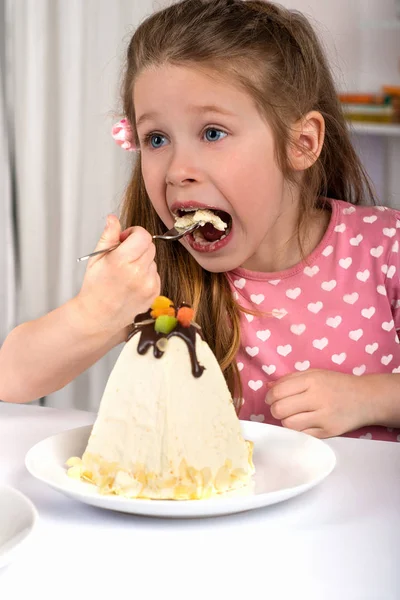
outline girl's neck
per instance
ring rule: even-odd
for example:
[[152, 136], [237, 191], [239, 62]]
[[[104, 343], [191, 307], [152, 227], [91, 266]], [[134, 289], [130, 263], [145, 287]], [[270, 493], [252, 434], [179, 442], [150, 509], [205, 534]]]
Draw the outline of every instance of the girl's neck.
[[310, 255], [321, 241], [328, 227], [331, 215], [330, 209], [323, 210], [315, 208], [302, 226], [302, 230], [298, 233], [298, 211], [291, 211], [287, 214], [282, 214], [280, 218], [284, 222], [281, 227], [277, 224], [270, 236], [262, 243], [256, 255], [253, 255], [249, 261], [241, 266], [246, 269], [258, 272], [279, 272], [293, 267]]

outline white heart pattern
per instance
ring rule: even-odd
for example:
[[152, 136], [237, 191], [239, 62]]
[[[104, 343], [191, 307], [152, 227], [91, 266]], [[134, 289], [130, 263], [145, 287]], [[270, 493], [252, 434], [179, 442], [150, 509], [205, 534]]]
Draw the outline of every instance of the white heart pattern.
[[275, 280], [271, 280], [267, 281], [270, 282], [268, 283], [275, 286], [279, 284], [281, 280], [279, 279]]
[[324, 338], [318, 339], [313, 340], [312, 345], [313, 343], [313, 347], [318, 348], [316, 349], [323, 350], [328, 344], [328, 340], [325, 336]]
[[243, 289], [245, 287], [246, 281], [244, 278], [240, 278], [242, 279], [236, 280], [234, 282], [234, 286], [239, 289]]
[[250, 417], [250, 421], [262, 423], [263, 421], [264, 423], [265, 417], [263, 414], [257, 414], [259, 415], [253, 414], [251, 414]]
[[276, 366], [274, 365], [262, 365], [262, 369], [267, 375], [271, 375], [275, 373], [276, 369]]
[[306, 266], [303, 271], [306, 276], [312, 277], [316, 275], [319, 271], [319, 267], [316, 265], [315, 265], [312, 267]]
[[400, 366], [397, 367], [393, 369], [392, 368], [392, 373], [400, 373]]
[[268, 330], [257, 331], [256, 334], [257, 338], [264, 342], [268, 340], [269, 339], [271, 335], [271, 331], [267, 329]]
[[392, 354], [388, 354], [390, 355], [382, 356], [381, 361], [382, 364], [386, 366], [392, 361], [393, 357], [393, 355]]
[[358, 300], [359, 296], [360, 295], [356, 292], [352, 292], [354, 293], [344, 295], [343, 298], [344, 302], [345, 302], [352, 305]]
[[307, 306], [308, 310], [313, 313], [316, 314], [323, 308], [323, 303], [320, 301], [319, 301], [315, 303], [309, 303]]
[[248, 322], [252, 322], [254, 318], [254, 315], [246, 313], [244, 313], [246, 318]]
[[357, 235], [357, 236], [350, 239], [350, 244], [353, 246], [359, 246], [360, 242], [363, 240], [363, 236], [360, 234]]
[[352, 258], [350, 257], [346, 257], [348, 258], [343, 258], [339, 260], [339, 264], [342, 268], [347, 269], [351, 266], [352, 262]]
[[257, 391], [263, 386], [263, 382], [260, 380], [255, 381], [253, 380], [249, 380], [248, 385], [253, 391]]
[[383, 228], [383, 234], [388, 237], [391, 238], [396, 234], [396, 229], [394, 228]]
[[332, 245], [328, 245], [322, 252], [322, 254], [326, 257], [328, 257], [333, 251], [333, 247]]
[[239, 372], [241, 372], [243, 370], [244, 366], [245, 365], [241, 362], [238, 362], [237, 365]]
[[359, 436], [359, 439], [372, 440], [372, 434], [368, 432], [368, 433]]
[[392, 251], [393, 253], [397, 253], [399, 249], [399, 243], [397, 239], [393, 244], [392, 247]]
[[373, 216], [364, 217], [363, 220], [366, 223], [372, 224], [373, 223], [377, 220], [377, 216], [375, 215], [371, 215]]
[[389, 332], [393, 329], [394, 325], [394, 321], [392, 320], [388, 322], [383, 322], [382, 325], [382, 329], [388, 332]]
[[350, 206], [342, 210], [343, 214], [352, 214], [356, 210], [354, 206]]
[[290, 331], [296, 335], [301, 335], [306, 329], [306, 328], [305, 324], [294, 324], [290, 326]]
[[288, 314], [286, 310], [282, 308], [283, 309], [273, 309], [272, 312], [272, 316], [276, 318], [281, 319]]
[[288, 289], [286, 292], [286, 296], [291, 299], [295, 300], [301, 293], [301, 288], [298, 287], [293, 289]]
[[374, 307], [372, 307], [363, 309], [362, 308], [361, 315], [364, 317], [368, 319], [369, 319], [374, 315], [376, 311]]
[[239, 295], [236, 291], [234, 292], [233, 293], [233, 297], [235, 300], [239, 300]]
[[388, 270], [387, 273], [387, 277], [391, 280], [396, 272], [396, 267], [393, 265], [391, 265]]
[[245, 349], [248, 355], [249, 354], [251, 357], [255, 357], [259, 352], [259, 348], [257, 347], [251, 347], [247, 346]]
[[344, 232], [346, 230], [346, 226], [345, 223], [340, 223], [342, 224], [337, 225], [334, 229], [335, 232], [340, 233]]
[[387, 296], [386, 288], [382, 285], [378, 285], [377, 287], [377, 291], [380, 295]]
[[358, 271], [356, 275], [357, 279], [363, 282], [366, 282], [368, 279], [370, 275], [370, 273], [368, 269], [363, 270], [365, 271]]
[[353, 374], [357, 376], [360, 376], [364, 374], [366, 370], [366, 366], [364, 365], [360, 365], [360, 366], [353, 368]]
[[294, 364], [296, 370], [300, 371], [304, 371], [310, 368], [310, 362], [307, 360], [306, 360], [302, 362], [296, 362], [295, 365]]
[[252, 294], [250, 297], [251, 301], [256, 304], [258, 305], [262, 303], [264, 301], [265, 297], [263, 294]]
[[358, 329], [356, 330], [350, 331], [349, 334], [350, 339], [357, 341], [361, 338], [363, 334], [363, 330], [362, 329]]
[[292, 345], [288, 344], [284, 346], [281, 345], [277, 347], [277, 351], [279, 355], [286, 357], [287, 356], [291, 353], [292, 349]]
[[378, 343], [374, 342], [373, 344], [369, 344], [365, 346], [365, 351], [369, 354], [371, 355], [375, 353], [379, 346]]
[[331, 358], [333, 363], [340, 365], [344, 362], [347, 356], [345, 352], [343, 352], [339, 354], [333, 354]]
[[334, 316], [336, 317], [331, 317], [326, 320], [326, 324], [329, 326], [333, 328], [337, 328], [341, 323], [342, 322], [342, 318], [339, 316]]
[[383, 246], [379, 246], [377, 247], [371, 248], [370, 253], [373, 257], [378, 258], [382, 255], [383, 250]]
[[336, 280], [329, 280], [331, 281], [326, 281], [322, 282], [321, 287], [324, 291], [331, 291], [335, 288], [337, 284]]

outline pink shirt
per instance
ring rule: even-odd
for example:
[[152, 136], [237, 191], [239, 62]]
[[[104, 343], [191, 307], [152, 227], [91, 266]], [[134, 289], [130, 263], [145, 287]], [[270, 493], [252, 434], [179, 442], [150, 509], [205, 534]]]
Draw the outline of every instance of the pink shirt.
[[[332, 200], [332, 215], [326, 232], [321, 242], [305, 261], [283, 272], [265, 273], [253, 272], [240, 268], [227, 274], [236, 298], [243, 307], [273, 313], [274, 317], [242, 315], [242, 340], [237, 359], [242, 378], [244, 403], [239, 418], [281, 425], [272, 416], [265, 400], [268, 382], [274, 381], [289, 373], [315, 368], [331, 370], [357, 375], [376, 373], [400, 373], [400, 346], [397, 332], [400, 328], [399, 242], [400, 238], [400, 212], [386, 207], [356, 207], [342, 201]], [[400, 429], [373, 426], [352, 432], [345, 436], [400, 441]]]

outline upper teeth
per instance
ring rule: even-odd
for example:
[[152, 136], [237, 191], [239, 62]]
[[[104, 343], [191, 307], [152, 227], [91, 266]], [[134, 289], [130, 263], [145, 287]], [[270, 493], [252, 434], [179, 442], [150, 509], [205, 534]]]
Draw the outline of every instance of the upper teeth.
[[210, 210], [202, 210], [188, 209], [184, 212], [191, 212], [191, 214], [176, 218], [175, 227], [180, 228], [186, 228], [195, 223], [201, 223], [203, 226], [205, 222], [211, 223], [214, 227], [214, 228], [224, 232], [228, 225], [223, 221], [215, 214]]

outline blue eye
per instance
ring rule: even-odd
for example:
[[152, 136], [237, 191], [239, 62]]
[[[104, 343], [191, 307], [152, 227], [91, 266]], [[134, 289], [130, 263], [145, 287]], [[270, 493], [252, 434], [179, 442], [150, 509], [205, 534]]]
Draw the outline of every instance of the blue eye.
[[149, 140], [152, 147], [156, 149], [161, 147], [163, 146], [165, 141], [165, 137], [160, 134], [152, 134], [149, 136]]
[[227, 135], [227, 133], [218, 129], [214, 128], [208, 128], [205, 132], [205, 137], [208, 142], [213, 142], [218, 141]]

